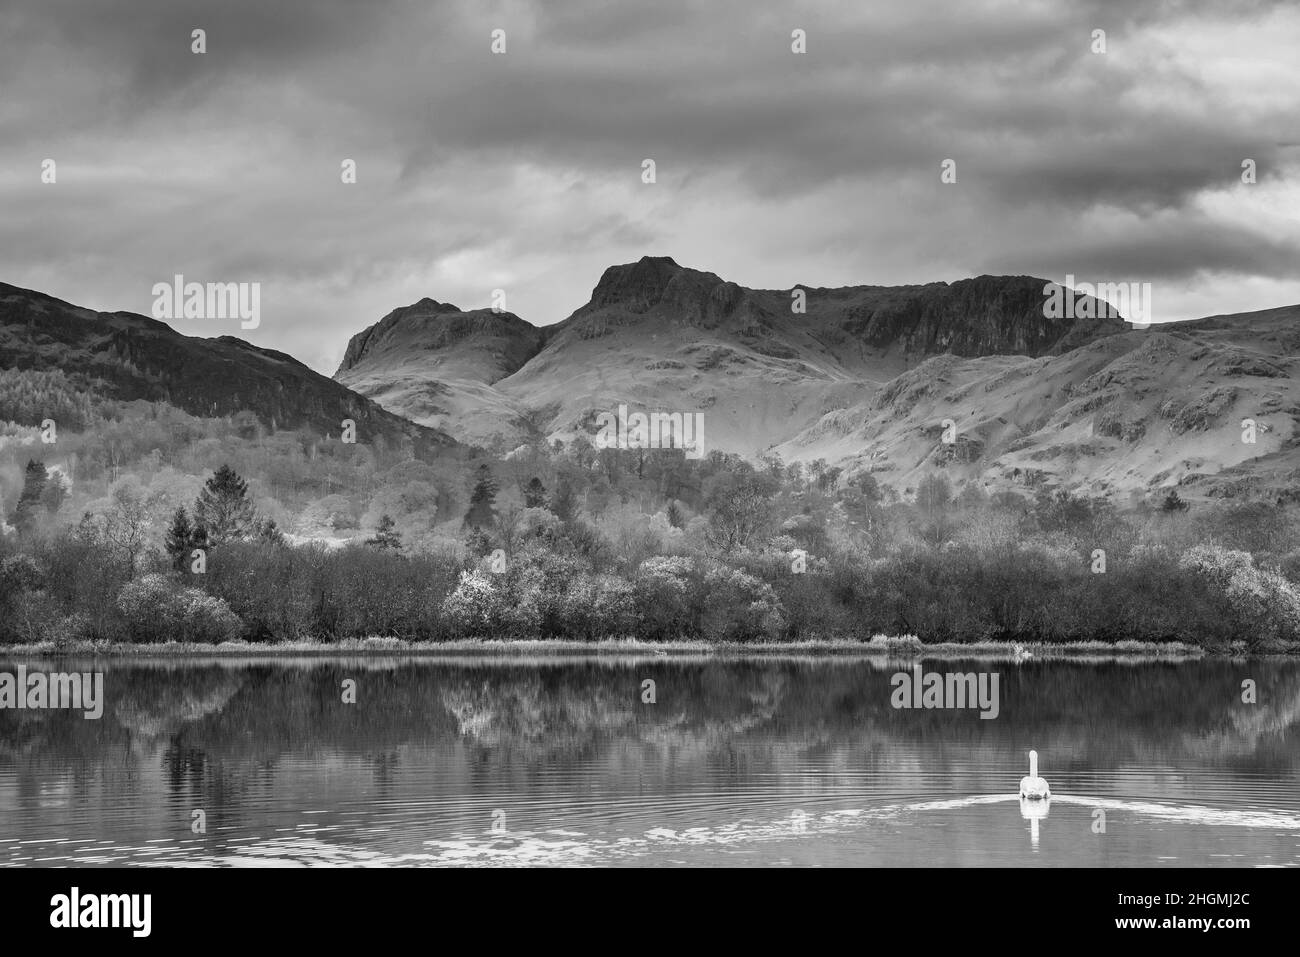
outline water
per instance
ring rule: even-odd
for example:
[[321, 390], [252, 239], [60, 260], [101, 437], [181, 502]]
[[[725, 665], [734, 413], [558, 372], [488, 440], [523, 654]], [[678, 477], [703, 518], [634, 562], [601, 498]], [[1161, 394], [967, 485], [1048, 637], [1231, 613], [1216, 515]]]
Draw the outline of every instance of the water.
[[[996, 719], [981, 720], [977, 711], [893, 709], [890, 676], [907, 665], [861, 659], [423, 659], [406, 657], [228, 661], [23, 661], [29, 670], [103, 670], [107, 703], [100, 721], [67, 711], [0, 710], [0, 865], [137, 864], [204, 865], [814, 865], [1247, 866], [1300, 864], [1300, 662], [1208, 660], [1184, 663], [926, 662], [926, 671], [998, 671], [1001, 708]], [[1048, 807], [1020, 802], [1016, 791], [1033, 747], [1053, 793]], [[1259, 704], [1242, 704], [1242, 680], [1255, 680]], [[345, 679], [356, 680], [356, 705], [342, 702]], [[655, 681], [655, 704], [642, 703], [644, 679]], [[207, 833], [195, 833], [196, 810], [202, 810]], [[18, 662], [0, 660], [0, 672], [15, 672]]]

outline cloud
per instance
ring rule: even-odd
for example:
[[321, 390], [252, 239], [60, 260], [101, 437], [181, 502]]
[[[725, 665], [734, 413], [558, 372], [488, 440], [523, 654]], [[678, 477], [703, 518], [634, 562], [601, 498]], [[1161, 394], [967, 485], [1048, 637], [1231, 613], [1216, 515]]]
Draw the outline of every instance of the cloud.
[[[0, 239], [7, 280], [97, 308], [148, 311], [151, 284], [180, 271], [199, 280], [263, 281], [265, 319], [251, 337], [330, 372], [349, 336], [396, 306], [427, 296], [477, 307], [505, 287], [511, 310], [536, 323], [555, 322], [582, 304], [605, 266], [657, 252], [753, 287], [918, 282], [996, 271], [1158, 282], [1178, 309], [1157, 319], [1236, 311], [1300, 301], [1296, 220], [1300, 153], [1290, 132], [1300, 111], [1300, 9], [1286, 2], [1115, 4], [1058, 0], [766, 4], [743, 0], [646, 4], [314, 0], [310, 3], [160, 1], [113, 5], [50, 0], [18, 3], [0, 22]], [[39, 182], [41, 159], [58, 161], [58, 184]], [[208, 53], [190, 53], [190, 31], [206, 29]], [[339, 182], [344, 158], [358, 162], [358, 184]], [[492, 29], [506, 29], [507, 54], [490, 53]], [[792, 29], [807, 31], [808, 53], [790, 52]], [[1240, 183], [1244, 158], [1257, 162], [1258, 184]], [[940, 162], [957, 161], [957, 183], [940, 183]], [[642, 159], [656, 160], [658, 182], [641, 183]], [[1106, 53], [1091, 52], [1095, 29], [1106, 30]], [[232, 331], [182, 327], [194, 335]]]

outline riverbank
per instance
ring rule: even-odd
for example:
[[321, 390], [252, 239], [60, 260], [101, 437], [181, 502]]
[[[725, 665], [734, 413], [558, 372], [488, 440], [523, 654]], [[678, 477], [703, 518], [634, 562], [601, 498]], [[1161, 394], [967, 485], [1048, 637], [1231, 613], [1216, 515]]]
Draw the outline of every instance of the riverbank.
[[[908, 636], [893, 638], [878, 637], [868, 642], [849, 640], [812, 640], [797, 642], [714, 643], [701, 641], [650, 641], [618, 639], [591, 642], [572, 640], [463, 640], [433, 643], [390, 638], [350, 639], [332, 643], [308, 641], [265, 643], [229, 641], [218, 644], [169, 642], [154, 644], [133, 644], [98, 642], [70, 642], [0, 646], [0, 657], [225, 658], [242, 658], [392, 656], [434, 658], [668, 657], [673, 658], [725, 657], [877, 657], [893, 659], [973, 659], [1018, 661], [1082, 659], [1099, 660], [1170, 660], [1246, 656], [1240, 649], [1218, 653], [1180, 642], [1160, 643], [1130, 641], [1115, 643], [1096, 641], [1057, 643], [972, 642], [924, 644]], [[1300, 653], [1300, 648], [1274, 653], [1289, 657]]]

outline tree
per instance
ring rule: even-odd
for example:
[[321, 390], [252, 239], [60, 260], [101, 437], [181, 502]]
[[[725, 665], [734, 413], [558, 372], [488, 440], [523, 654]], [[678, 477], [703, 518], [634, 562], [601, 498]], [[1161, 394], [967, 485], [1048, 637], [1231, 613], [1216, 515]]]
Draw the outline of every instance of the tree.
[[951, 484], [946, 476], [938, 473], [931, 473], [921, 480], [917, 490], [916, 497], [917, 506], [928, 516], [932, 517], [935, 513], [944, 511], [951, 501], [952, 495]]
[[247, 483], [228, 465], [223, 464], [207, 481], [196, 502], [194, 509], [196, 522], [206, 528], [209, 541], [214, 546], [252, 537], [256, 532], [254, 510], [247, 496]]
[[48, 480], [48, 472], [43, 462], [29, 460], [25, 470], [23, 487], [11, 518], [11, 523], [20, 531], [28, 531], [33, 527], [37, 519]]
[[722, 476], [707, 495], [705, 504], [709, 511], [708, 539], [715, 547], [728, 552], [737, 547], [748, 545], [757, 535], [762, 526], [770, 520], [769, 502], [774, 491], [774, 484], [767, 476], [751, 474], [743, 477]]
[[402, 550], [401, 534], [396, 531], [396, 524], [393, 518], [386, 513], [381, 515], [374, 537], [366, 540], [366, 544], [382, 551], [391, 550]]
[[858, 489], [866, 505], [874, 505], [880, 502], [882, 496], [879, 484], [871, 472], [861, 472], [854, 478], [853, 483]]
[[820, 458], [809, 463], [808, 469], [813, 478], [814, 482], [821, 488], [823, 483], [823, 479], [827, 469], [827, 463], [825, 459]]
[[51, 515], [57, 513], [68, 496], [68, 486], [60, 473], [55, 472], [48, 475], [48, 480], [39, 498], [42, 504]]
[[285, 538], [276, 521], [269, 517], [258, 517], [254, 524], [254, 535], [257, 540], [265, 544], [280, 546], [285, 545]]
[[564, 522], [572, 521], [577, 515], [578, 505], [576, 494], [572, 483], [566, 478], [561, 477], [557, 484], [556, 491], [550, 505], [551, 511]]
[[843, 468], [838, 466], [833, 466], [826, 469], [824, 473], [818, 478], [819, 489], [824, 492], [833, 491], [837, 486], [840, 477], [843, 473]]
[[171, 557], [173, 566], [177, 571], [186, 572], [192, 559], [194, 550], [208, 548], [207, 532], [203, 525], [193, 523], [183, 505], [176, 509], [164, 539], [164, 548]]
[[1161, 503], [1161, 509], [1163, 512], [1170, 513], [1185, 511], [1189, 508], [1189, 504], [1181, 499], [1176, 490], [1171, 489]]
[[129, 576], [133, 577], [138, 557], [145, 547], [152, 522], [151, 503], [145, 489], [134, 475], [128, 475], [116, 483], [110, 491], [110, 503], [105, 518], [104, 535], [108, 542], [121, 552]]
[[544, 485], [538, 477], [533, 477], [526, 486], [523, 491], [526, 508], [548, 508], [547, 491]]
[[476, 481], [470, 497], [469, 507], [463, 524], [477, 528], [491, 527], [495, 521], [495, 500], [498, 489], [487, 464], [483, 463], [478, 467]]
[[673, 528], [680, 529], [684, 528], [686, 523], [685, 517], [678, 502], [674, 499], [669, 501], [665, 514], [670, 526]]

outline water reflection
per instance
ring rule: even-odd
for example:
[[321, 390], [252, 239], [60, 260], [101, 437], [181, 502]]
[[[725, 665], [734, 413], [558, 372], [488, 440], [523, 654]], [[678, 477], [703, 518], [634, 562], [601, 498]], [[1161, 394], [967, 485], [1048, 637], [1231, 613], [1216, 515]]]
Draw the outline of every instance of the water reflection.
[[[1155, 663], [942, 663], [940, 670], [999, 670], [1001, 707], [994, 721], [970, 710], [896, 709], [889, 703], [895, 662], [836, 659], [459, 660], [344, 658], [282, 661], [110, 661], [93, 666], [105, 672], [105, 714], [97, 722], [59, 711], [0, 711], [0, 863], [402, 864], [659, 863], [922, 865], [1298, 864], [1300, 856], [1300, 664], [1286, 661]], [[1020, 801], [1016, 790], [1032, 748], [1051, 771], [1052, 803]], [[1246, 676], [1258, 683], [1258, 705], [1242, 704], [1239, 685]], [[90, 669], [91, 662], [27, 663], [50, 670]], [[656, 681], [656, 703], [642, 703], [641, 681]], [[356, 704], [342, 701], [346, 679], [356, 680]], [[205, 811], [206, 832], [192, 829], [194, 810]]]
[[1021, 817], [1029, 821], [1031, 830], [1031, 845], [1034, 850], [1038, 850], [1039, 840], [1039, 822], [1047, 818], [1050, 808], [1051, 798], [1032, 799], [1021, 796], [1019, 800]]

